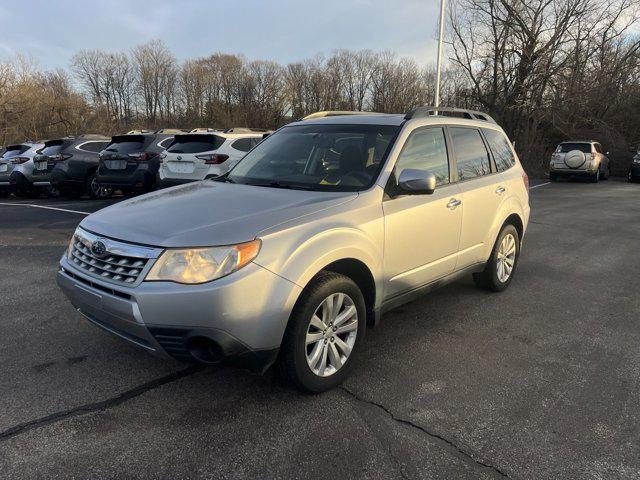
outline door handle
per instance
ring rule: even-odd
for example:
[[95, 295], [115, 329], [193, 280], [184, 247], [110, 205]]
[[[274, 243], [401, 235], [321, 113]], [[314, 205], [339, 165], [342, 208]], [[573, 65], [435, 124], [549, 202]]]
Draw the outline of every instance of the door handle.
[[506, 188], [499, 186], [495, 191], [496, 194], [500, 195], [506, 191]]
[[450, 209], [453, 210], [463, 203], [459, 200], [455, 198], [452, 198], [448, 203], [446, 206]]

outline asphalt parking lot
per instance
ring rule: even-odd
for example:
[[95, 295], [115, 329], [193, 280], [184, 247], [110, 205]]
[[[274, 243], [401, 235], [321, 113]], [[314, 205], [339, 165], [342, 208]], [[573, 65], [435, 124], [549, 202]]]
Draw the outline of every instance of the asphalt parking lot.
[[317, 396], [301, 394], [282, 384], [272, 372], [259, 376], [228, 368], [196, 368], [155, 358], [93, 327], [75, 312], [55, 285], [57, 262], [83, 213], [97, 210], [110, 201], [6, 200], [0, 201], [0, 425], [0, 474], [3, 478], [355, 478], [640, 478], [640, 286], [640, 186], [613, 180], [596, 184], [573, 182], [541, 185], [531, 191], [532, 217], [516, 277], [508, 291], [494, 295], [475, 289], [470, 277], [385, 315], [380, 326], [367, 332], [366, 345], [351, 378], [339, 389]]

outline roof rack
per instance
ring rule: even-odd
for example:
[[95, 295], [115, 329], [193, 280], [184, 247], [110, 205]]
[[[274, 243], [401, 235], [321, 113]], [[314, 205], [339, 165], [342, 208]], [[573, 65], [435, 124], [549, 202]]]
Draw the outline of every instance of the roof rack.
[[436, 115], [459, 117], [474, 120], [486, 121], [492, 123], [497, 123], [493, 118], [486, 113], [474, 110], [449, 107], [421, 106], [423, 107], [417, 107], [408, 112], [405, 116], [405, 120], [409, 120], [415, 118], [426, 118], [432, 116], [438, 116]]
[[383, 115], [377, 112], [355, 111], [319, 111], [314, 113], [313, 113], [306, 116], [301, 119], [302, 121], [319, 118], [335, 116], [358, 115]]

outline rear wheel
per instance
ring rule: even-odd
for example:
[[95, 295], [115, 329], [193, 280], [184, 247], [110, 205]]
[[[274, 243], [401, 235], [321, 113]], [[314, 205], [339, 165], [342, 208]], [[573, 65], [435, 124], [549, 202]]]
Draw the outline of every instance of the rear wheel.
[[601, 173], [599, 168], [592, 176], [591, 181], [594, 183], [598, 183], [601, 177]]
[[549, 176], [550, 183], [551, 182], [557, 182], [559, 179], [558, 175], [554, 173], [550, 173]]
[[95, 172], [88, 176], [85, 183], [85, 192], [93, 198], [102, 199], [106, 198], [110, 198], [113, 194], [113, 188], [104, 186], [99, 184], [97, 180], [97, 176]]
[[285, 378], [298, 388], [305, 391], [316, 393], [328, 390], [340, 384], [349, 374], [353, 367], [353, 359], [364, 337], [366, 325], [366, 311], [364, 298], [358, 286], [349, 278], [340, 274], [329, 272], [322, 272], [304, 292], [295, 307], [286, 330], [281, 348], [280, 361], [281, 370]]
[[502, 291], [506, 289], [512, 280], [517, 264], [520, 252], [520, 241], [518, 233], [515, 227], [510, 224], [506, 224], [502, 229], [496, 241], [490, 258], [482, 272], [474, 274], [473, 278], [477, 286], [483, 289], [496, 292]]

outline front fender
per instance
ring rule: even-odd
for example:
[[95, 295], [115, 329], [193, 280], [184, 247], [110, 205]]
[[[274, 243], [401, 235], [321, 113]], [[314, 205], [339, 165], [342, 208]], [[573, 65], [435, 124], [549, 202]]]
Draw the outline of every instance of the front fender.
[[[372, 224], [367, 224], [367, 230], [339, 224], [318, 226], [313, 233], [302, 227], [300, 232], [287, 231], [264, 238], [261, 251], [255, 262], [276, 274], [304, 288], [314, 276], [328, 265], [338, 260], [355, 259], [367, 266], [373, 277], [377, 293], [382, 291], [383, 223], [381, 218]], [[376, 294], [376, 300], [382, 297]]]

